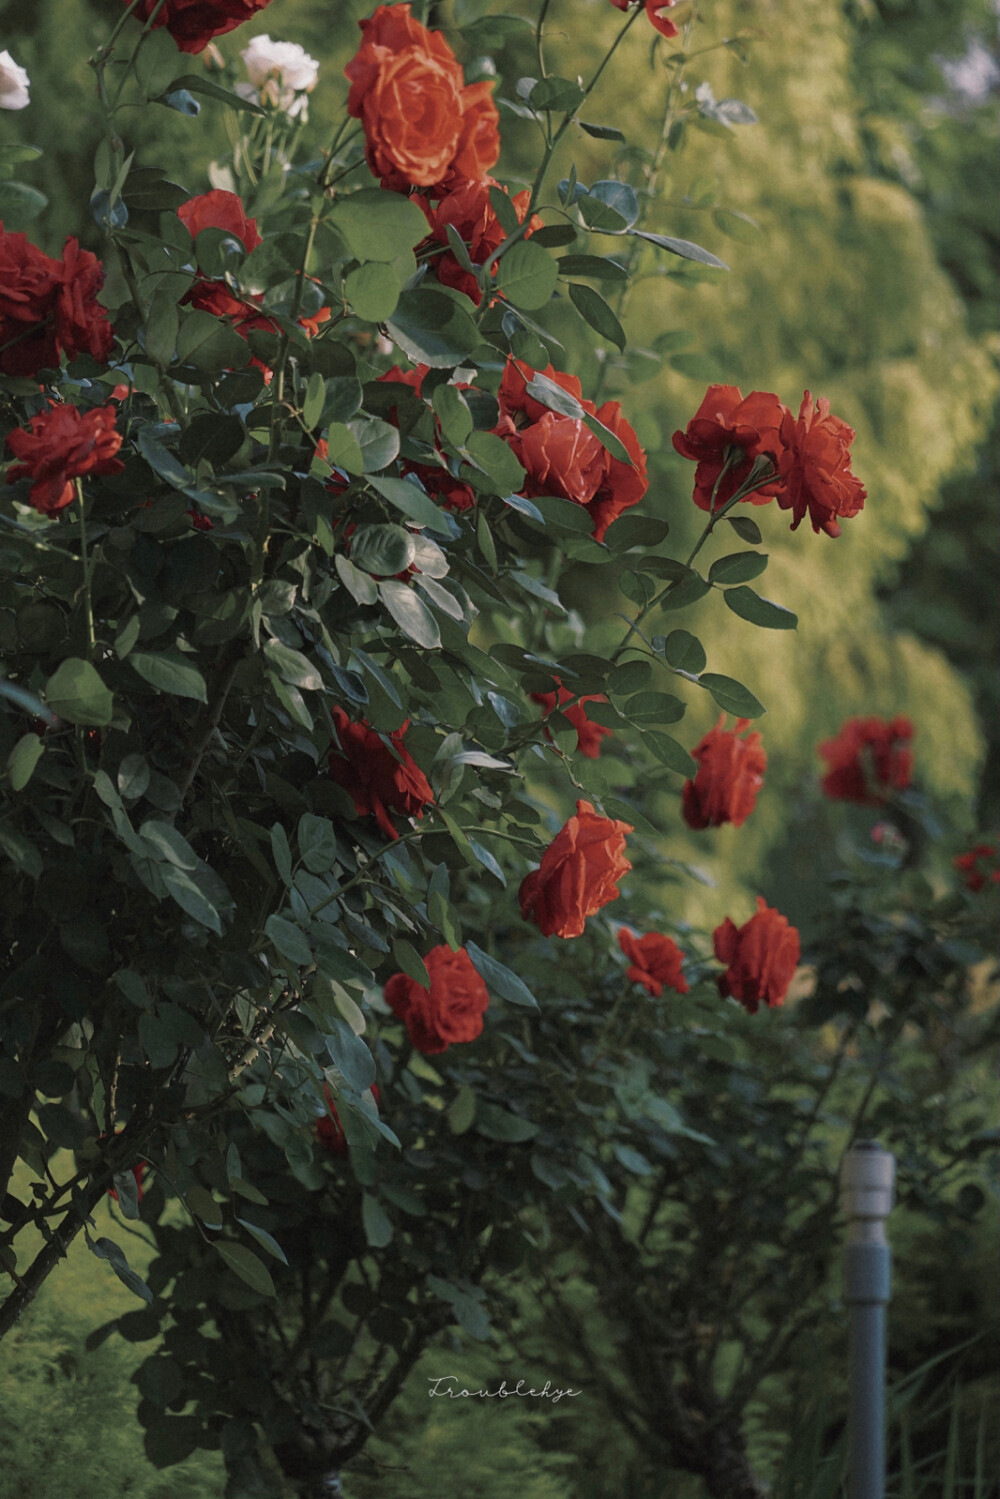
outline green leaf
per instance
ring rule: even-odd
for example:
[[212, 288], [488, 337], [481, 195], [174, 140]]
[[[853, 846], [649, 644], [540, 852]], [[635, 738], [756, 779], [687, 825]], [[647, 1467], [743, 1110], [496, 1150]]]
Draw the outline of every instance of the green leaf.
[[662, 652], [670, 667], [696, 675], [705, 668], [707, 656], [698, 638], [684, 630], [676, 630], [667, 635]]
[[241, 369], [250, 363], [251, 352], [246, 340], [224, 321], [210, 313], [196, 309], [187, 310], [179, 326], [177, 342], [178, 360], [208, 374], [216, 374], [226, 369]]
[[87, 1245], [98, 1258], [107, 1260], [116, 1275], [128, 1289], [141, 1299], [148, 1303], [153, 1301], [153, 1295], [143, 1280], [131, 1270], [125, 1254], [118, 1245], [105, 1237], [94, 1240], [85, 1227], [85, 1238]]
[[382, 577], [392, 577], [408, 568], [414, 559], [415, 548], [413, 535], [402, 527], [395, 524], [360, 526], [351, 538], [351, 561], [368, 573]]
[[477, 431], [468, 438], [467, 453], [494, 487], [494, 492], [502, 496], [514, 494], [525, 484], [525, 471], [506, 442], [494, 433]]
[[272, 1256], [287, 1266], [288, 1262], [285, 1254], [280, 1245], [270, 1233], [245, 1219], [237, 1217], [236, 1222], [247, 1231], [256, 1242]]
[[190, 871], [197, 868], [198, 858], [186, 840], [171, 824], [155, 819], [147, 819], [140, 827], [140, 835], [152, 850], [152, 856], [159, 861], [165, 861], [180, 869]]
[[411, 360], [437, 368], [450, 368], [462, 363], [481, 343], [479, 331], [468, 311], [444, 294], [425, 285], [401, 294], [395, 313], [386, 325], [388, 334]]
[[303, 653], [285, 645], [280, 640], [270, 639], [263, 645], [263, 653], [283, 681], [300, 688], [312, 691], [321, 691], [323, 687], [323, 680], [318, 670]]
[[569, 287], [570, 299], [586, 322], [603, 338], [614, 344], [620, 351], [624, 351], [626, 340], [625, 333], [616, 315], [602, 296], [587, 285], [572, 283]]
[[417, 245], [428, 233], [427, 220], [418, 206], [403, 195], [377, 189], [367, 189], [341, 198], [333, 207], [328, 220], [342, 235], [355, 258], [363, 261], [390, 262]]
[[326, 395], [325, 383], [322, 373], [317, 370], [309, 379], [302, 408], [302, 419], [305, 426], [310, 430], [317, 426], [324, 410]]
[[128, 658], [130, 664], [142, 678], [159, 690], [167, 694], [191, 699], [205, 703], [207, 699], [206, 683], [200, 672], [181, 657], [174, 654], [155, 654], [133, 651]]
[[206, 1226], [213, 1229], [222, 1229], [224, 1218], [223, 1209], [217, 1204], [210, 1191], [196, 1182], [187, 1192], [184, 1199], [189, 1210]]
[[275, 822], [270, 831], [270, 838], [273, 858], [280, 877], [285, 885], [290, 887], [292, 883], [292, 857], [287, 835], [281, 824]]
[[267, 112], [254, 101], [244, 99], [239, 95], [223, 87], [207, 76], [186, 74], [173, 80], [175, 91], [184, 90], [193, 94], [199, 94], [224, 103], [230, 108], [261, 116]]
[[626, 138], [622, 131], [614, 127], [595, 124], [578, 120], [577, 124], [585, 133], [594, 138], [611, 140], [624, 143]]
[[720, 208], [713, 211], [712, 218], [717, 228], [723, 233], [742, 243], [754, 243], [760, 238], [761, 232], [760, 227], [756, 220], [741, 212], [734, 210]]
[[330, 820], [311, 813], [304, 813], [299, 820], [297, 831], [297, 840], [304, 864], [311, 873], [318, 874], [327, 873], [337, 861], [337, 845], [335, 831]]
[[160, 877], [172, 897], [185, 912], [202, 925], [221, 936], [222, 928], [218, 911], [197, 883], [184, 871], [167, 862], [158, 866]]
[[431, 980], [424, 961], [413, 946], [406, 939], [400, 938], [393, 943], [392, 949], [394, 958], [404, 972], [419, 985], [429, 991], [431, 987]]
[[766, 710], [756, 697], [742, 684], [725, 676], [713, 673], [703, 673], [699, 679], [699, 685], [707, 689], [719, 706], [738, 717], [753, 718], [763, 715]]
[[29, 733], [20, 738], [8, 755], [6, 765], [12, 790], [16, 792], [23, 790], [30, 780], [36, 765], [43, 753], [44, 747], [39, 736], [34, 733]]
[[243, 1245], [216, 1242], [214, 1247], [228, 1267], [243, 1281], [259, 1294], [269, 1297], [276, 1297], [276, 1291], [269, 1271], [257, 1255]]
[[729, 269], [727, 264], [697, 244], [686, 240], [631, 228], [629, 233], [645, 240], [673, 254], [714, 268]]
[[380, 323], [391, 317], [397, 306], [401, 291], [400, 281], [390, 264], [375, 262], [362, 265], [347, 274], [344, 284], [344, 293], [356, 316], [368, 322]]
[[640, 726], [649, 723], [668, 724], [678, 721], [684, 715], [685, 705], [682, 700], [670, 694], [649, 691], [636, 693], [621, 708], [622, 714]]
[[695, 762], [689, 752], [677, 741], [670, 736], [647, 730], [643, 734], [643, 744], [668, 768], [684, 776], [691, 777], [695, 772]]
[[539, 1009], [536, 998], [518, 976], [496, 959], [487, 954], [469, 939], [466, 943], [466, 950], [474, 966], [490, 990], [499, 997], [513, 1004], [532, 1009]]
[[361, 416], [348, 421], [347, 428], [357, 441], [362, 460], [362, 472], [369, 473], [384, 469], [399, 454], [400, 436], [396, 427], [380, 418], [367, 416]]
[[469, 1129], [474, 1121], [476, 1110], [476, 1096], [474, 1091], [468, 1084], [463, 1084], [446, 1112], [446, 1116], [451, 1132], [456, 1135], [461, 1135]]
[[740, 516], [728, 515], [725, 520], [734, 528], [741, 539], [753, 545], [760, 544], [763, 538], [758, 525], [749, 516]]
[[149, 1462], [155, 1469], [162, 1470], [184, 1461], [195, 1451], [202, 1428], [200, 1419], [192, 1416], [163, 1416], [145, 1429], [143, 1441], [145, 1454]]
[[738, 616], [762, 628], [777, 629], [796, 629], [798, 621], [797, 616], [791, 611], [759, 595], [748, 587], [743, 586], [728, 589], [723, 593], [727, 606]]
[[433, 405], [445, 439], [456, 448], [462, 448], [472, 432], [474, 425], [473, 416], [463, 395], [455, 386], [446, 383], [437, 386], [433, 393]]
[[659, 607], [665, 611], [678, 610], [697, 602], [709, 592], [709, 584], [696, 572], [691, 571], [685, 576], [681, 577], [659, 602]]
[[343, 422], [330, 422], [325, 434], [328, 447], [328, 462], [353, 475], [361, 475], [364, 471], [364, 459], [358, 438]]
[[13, 181], [0, 182], [0, 218], [4, 221], [5, 227], [12, 231], [19, 231], [39, 215], [48, 205], [48, 199], [43, 193], [24, 183]]
[[539, 1132], [539, 1126], [499, 1106], [480, 1100], [477, 1106], [475, 1125], [476, 1132], [489, 1139], [510, 1143], [519, 1143], [534, 1138]]
[[628, 274], [625, 268], [616, 261], [608, 258], [589, 254], [567, 254], [557, 261], [558, 271], [561, 276], [580, 276], [619, 282], [627, 281]]
[[91, 663], [78, 658], [65, 659], [47, 682], [44, 690], [48, 708], [60, 718], [76, 724], [98, 727], [110, 724], [113, 714], [113, 695]]
[[165, 92], [184, 66], [185, 59], [176, 42], [165, 28], [145, 34], [141, 48], [137, 49], [134, 65], [135, 75], [141, 89], [147, 99], [152, 99]]
[[451, 536], [451, 528], [448, 520], [424, 491], [413, 482], [386, 476], [368, 475], [366, 481], [373, 489], [414, 523], [446, 536]]
[[728, 555], [718, 559], [711, 565], [707, 580], [711, 583], [745, 583], [756, 577], [766, 569], [768, 562], [768, 554], [752, 553], [745, 552]]
[[570, 113], [587, 97], [578, 83], [556, 76], [550, 76], [536, 82], [527, 98], [535, 110], [547, 110]]
[[334, 558], [334, 565], [340, 580], [356, 602], [362, 605], [370, 605], [376, 603], [378, 595], [376, 583], [372, 577], [362, 572], [348, 558], [338, 553]]
[[367, 1243], [374, 1248], [386, 1247], [391, 1241], [393, 1236], [393, 1225], [381, 1204], [374, 1196], [366, 1192], [362, 1196], [362, 1222]]
[[396, 582], [381, 582], [379, 586], [379, 595], [389, 613], [409, 639], [426, 649], [438, 649], [441, 644], [440, 630], [436, 620], [417, 593], [409, 585]]
[[279, 954], [298, 968], [308, 968], [313, 963], [313, 953], [308, 941], [299, 927], [277, 914], [272, 914], [266, 921], [264, 929], [265, 933]]
[[497, 288], [516, 307], [531, 310], [542, 308], [549, 302], [555, 289], [559, 274], [557, 264], [544, 248], [527, 240], [521, 240], [514, 243], [506, 254], [499, 260], [497, 270]]

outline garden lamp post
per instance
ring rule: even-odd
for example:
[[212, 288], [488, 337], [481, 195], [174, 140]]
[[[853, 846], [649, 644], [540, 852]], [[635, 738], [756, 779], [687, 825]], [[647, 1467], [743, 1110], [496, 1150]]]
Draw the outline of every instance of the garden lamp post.
[[844, 1155], [841, 1171], [842, 1204], [849, 1224], [845, 1249], [845, 1295], [849, 1311], [848, 1499], [883, 1499], [885, 1478], [885, 1444], [884, 1421], [886, 1340], [886, 1310], [890, 1295], [891, 1253], [884, 1226], [893, 1204], [895, 1158], [872, 1140], [860, 1140]]

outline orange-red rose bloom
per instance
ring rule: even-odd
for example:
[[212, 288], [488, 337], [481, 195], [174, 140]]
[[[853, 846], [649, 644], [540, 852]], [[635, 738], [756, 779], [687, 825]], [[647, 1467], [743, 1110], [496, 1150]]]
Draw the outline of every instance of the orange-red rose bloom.
[[433, 791], [423, 773], [404, 746], [403, 741], [410, 720], [388, 736], [391, 750], [382, 737], [365, 722], [351, 723], [343, 709], [338, 706], [331, 711], [341, 748], [332, 747], [329, 760], [331, 778], [351, 795], [359, 816], [374, 815], [381, 830], [391, 839], [399, 837], [388, 813], [393, 812], [401, 816], [422, 816], [422, 809], [433, 802]]
[[75, 237], [67, 239], [61, 261], [49, 257], [19, 233], [7, 233], [0, 222], [0, 373], [33, 377], [42, 368], [58, 366], [63, 353], [70, 360], [83, 351], [104, 362], [108, 359], [114, 338], [105, 308], [95, 300], [105, 278], [102, 265], [90, 251], [81, 250]]
[[586, 919], [620, 895], [617, 883], [632, 867], [625, 855], [625, 835], [634, 829], [627, 823], [598, 815], [589, 802], [577, 801], [577, 809], [543, 854], [540, 867], [525, 878], [520, 888], [519, 899], [523, 919], [534, 921], [544, 936], [576, 937], [583, 933]]
[[[200, 53], [214, 37], [228, 33], [250, 19], [267, 5], [271, 0], [165, 0], [154, 23], [155, 27], [165, 26], [183, 52]], [[135, 15], [139, 21], [147, 21], [156, 9], [157, 0], [141, 0]]]
[[[782, 450], [781, 426], [784, 416], [790, 414], [774, 394], [754, 391], [744, 399], [738, 387], [711, 384], [698, 410], [683, 432], [673, 433], [673, 446], [680, 455], [697, 463], [693, 499], [698, 508], [709, 510], [718, 509], [730, 500], [749, 476], [755, 459], [763, 453], [774, 458]], [[768, 503], [776, 491], [772, 483], [744, 497], [756, 505]]]
[[11, 467], [6, 477], [9, 483], [28, 476], [34, 481], [29, 496], [30, 504], [42, 514], [53, 514], [68, 506], [75, 497], [74, 479], [90, 473], [108, 475], [121, 472], [124, 466], [116, 456], [123, 438], [115, 429], [116, 411], [111, 405], [84, 412], [73, 406], [52, 406], [31, 418], [28, 427], [16, 429], [7, 435], [7, 446], [20, 462]]
[[409, 186], [446, 189], [464, 179], [485, 176], [499, 156], [498, 114], [489, 82], [465, 86], [461, 68], [442, 34], [430, 31], [412, 18], [410, 4], [380, 5], [372, 16], [361, 21], [363, 43], [345, 71], [351, 85], [348, 98], [348, 114], [362, 121], [366, 139], [366, 155], [370, 168], [389, 188], [405, 190]]
[[[466, 181], [440, 200], [430, 214], [432, 238], [441, 244], [448, 245], [447, 226], [451, 226], [466, 245], [473, 265], [481, 266], [507, 237], [490, 203], [489, 189], [501, 187], [491, 176], [479, 180]], [[463, 268], [449, 248], [445, 253], [431, 261], [438, 281], [468, 295], [477, 306], [481, 302], [482, 294], [476, 276]], [[511, 201], [519, 222], [523, 223], [530, 201], [530, 191], [526, 190], [515, 195]], [[525, 238], [542, 225], [540, 217], [534, 214]]]
[[[645, 0], [644, 7], [649, 21], [660, 34], [667, 38], [671, 38], [679, 34], [677, 25], [668, 17], [667, 12], [674, 5], [674, 0]], [[631, 8], [639, 0], [609, 0], [619, 10], [625, 11]]]
[[631, 963], [626, 975], [629, 979], [643, 985], [652, 996], [659, 998], [665, 986], [683, 994], [688, 992], [689, 986], [682, 973], [683, 953], [672, 939], [660, 933], [649, 933], [639, 937], [628, 928], [622, 927], [618, 934], [619, 947]]
[[[324, 1083], [324, 1093], [328, 1111], [316, 1120], [315, 1130], [318, 1141], [330, 1154], [343, 1158], [349, 1155], [349, 1148], [345, 1132], [334, 1102], [333, 1096], [328, 1086]], [[380, 1092], [377, 1085], [373, 1085], [371, 1091], [376, 1104], [380, 1104]]]
[[763, 897], [757, 897], [757, 913], [739, 929], [728, 917], [713, 933], [715, 956], [728, 967], [717, 979], [720, 995], [735, 997], [750, 1014], [756, 1014], [761, 1001], [773, 1008], [782, 1004], [799, 962], [800, 954], [799, 934], [783, 915], [766, 905]]
[[862, 510], [866, 496], [865, 488], [852, 472], [850, 450], [855, 434], [848, 424], [830, 413], [830, 402], [824, 398], [816, 402], [806, 390], [797, 419], [786, 409], [781, 424], [782, 451], [779, 458], [781, 486], [778, 496], [778, 505], [793, 512], [792, 530], [796, 529], [808, 512], [814, 532], [836, 537], [840, 534], [839, 519], [851, 518]]
[[561, 387], [621, 440], [632, 462], [626, 463], [612, 456], [581, 418], [551, 411], [529, 394], [526, 387], [535, 372], [515, 359], [508, 361], [498, 394], [501, 416], [496, 432], [505, 439], [526, 471], [525, 493], [530, 496], [557, 495], [585, 506], [592, 519], [594, 540], [602, 541], [609, 526], [623, 511], [639, 503], [648, 488], [646, 457], [630, 424], [622, 416], [619, 402], [606, 402], [598, 410], [591, 401], [583, 399], [579, 379], [549, 367], [540, 373]]
[[992, 843], [986, 842], [978, 844], [967, 852], [956, 857], [953, 861], [954, 866], [963, 876], [963, 883], [970, 891], [977, 893], [983, 889], [988, 882], [995, 884], [1000, 883], [1000, 839]]
[[193, 238], [205, 229], [214, 228], [224, 231], [240, 241], [248, 253], [254, 250], [261, 242], [256, 219], [247, 219], [241, 199], [236, 193], [223, 190], [213, 190], [207, 193], [192, 197], [178, 207], [177, 214]]
[[907, 788], [912, 780], [912, 753], [908, 745], [915, 732], [911, 722], [905, 715], [885, 720], [874, 717], [847, 719], [835, 737], [819, 744], [818, 751], [829, 767], [821, 782], [821, 789], [829, 798], [867, 805], [878, 805], [884, 802], [890, 792]]
[[751, 721], [739, 718], [734, 732], [723, 729], [726, 714], [722, 713], [715, 727], [704, 736], [691, 755], [700, 763], [695, 778], [684, 783], [682, 794], [682, 808], [685, 821], [693, 830], [719, 826], [729, 822], [738, 827], [745, 821], [753, 810], [767, 763], [760, 732], [744, 735]]
[[587, 702], [607, 702], [605, 695], [595, 694], [584, 696], [567, 708], [562, 706], [574, 695], [556, 678], [557, 691], [549, 693], [531, 693], [532, 700], [543, 705], [544, 715], [548, 716], [557, 706], [577, 731], [577, 751], [586, 757], [596, 759], [600, 754], [601, 740], [612, 733], [611, 729], [590, 720], [586, 715], [585, 706]]
[[477, 1038], [483, 1030], [483, 1016], [490, 1002], [487, 988], [463, 946], [455, 953], [445, 944], [432, 949], [424, 959], [431, 983], [428, 989], [403, 973], [394, 974], [385, 985], [384, 998], [395, 1016], [404, 1022], [410, 1039], [417, 1050], [425, 1054], [442, 1053], [450, 1044], [469, 1042]]

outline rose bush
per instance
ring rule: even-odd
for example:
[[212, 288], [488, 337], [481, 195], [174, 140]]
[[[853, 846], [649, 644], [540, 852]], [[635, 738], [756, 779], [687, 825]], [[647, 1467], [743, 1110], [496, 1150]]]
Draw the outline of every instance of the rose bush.
[[[303, 60], [249, 46], [253, 100], [184, 62], [263, 5], [147, 3], [123, 15], [93, 59], [105, 129], [93, 194], [102, 258], [70, 242], [57, 262], [20, 233], [0, 234], [0, 364], [11, 453], [3, 559], [15, 606], [4, 618], [3, 762], [11, 797], [0, 846], [15, 872], [3, 917], [10, 966], [0, 996], [0, 1186], [22, 1159], [45, 1195], [3, 1198], [2, 1265], [15, 1276], [0, 1324], [9, 1329], [76, 1232], [145, 1304], [143, 1327], [174, 1320], [140, 1378], [149, 1456], [165, 1466], [197, 1442], [223, 1448], [233, 1484], [256, 1482], [261, 1441], [293, 1482], [314, 1488], [358, 1452], [431, 1337], [448, 1324], [485, 1338], [490, 1277], [526, 1251], [525, 1228], [552, 1198], [613, 1207], [604, 1165], [683, 1135], [685, 1099], [657, 1099], [646, 1042], [631, 1026], [659, 998], [720, 1006], [724, 1016], [782, 1001], [800, 954], [795, 929], [765, 904], [745, 927], [683, 933], [644, 893], [677, 873], [653, 798], [682, 791], [688, 820], [742, 823], [763, 789], [755, 693], [714, 669], [692, 632], [652, 633], [675, 607], [729, 608], [747, 629], [794, 627], [795, 617], [745, 586], [767, 563], [737, 506], [774, 500], [822, 530], [861, 508], [844, 425], [807, 399], [797, 421], [770, 396], [715, 386], [677, 446], [698, 463], [694, 498], [705, 525], [686, 558], [663, 551], [674, 496], [632, 418], [623, 313], [626, 284], [661, 254], [719, 269], [709, 250], [643, 231], [627, 154], [615, 179], [549, 182], [597, 80], [522, 79], [516, 95], [544, 142], [528, 187], [498, 176], [501, 143], [491, 81], [468, 82], [451, 43], [396, 4], [363, 19], [340, 129], [297, 157], [308, 72], [269, 90], [270, 68]], [[130, 110], [155, 103], [192, 121], [204, 106], [229, 109], [233, 148], [202, 193], [129, 156]], [[143, 1159], [154, 1165], [139, 1215], [158, 1243], [147, 1286], [113, 1240], [90, 1237], [90, 1210]], [[570, 614], [559, 589], [578, 562], [622, 585], [616, 637]], [[603, 359], [589, 388], [544, 323], [554, 308]], [[727, 734], [665, 733], [703, 693], [738, 722]], [[603, 298], [605, 234], [622, 247], [616, 305]], [[725, 527], [750, 549], [694, 565]], [[25, 1265], [26, 1229], [58, 1225]], [[663, 5], [649, 10], [666, 43], [674, 32]]]

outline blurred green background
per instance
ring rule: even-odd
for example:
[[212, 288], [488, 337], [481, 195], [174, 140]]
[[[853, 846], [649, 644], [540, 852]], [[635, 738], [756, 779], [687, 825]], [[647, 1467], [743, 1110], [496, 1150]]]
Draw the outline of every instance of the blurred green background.
[[[631, 296], [624, 322], [641, 355], [608, 373], [603, 394], [620, 400], [651, 453], [648, 509], [669, 519], [678, 552], [700, 525], [690, 501], [692, 469], [673, 453], [669, 436], [692, 416], [710, 380], [773, 391], [795, 409], [806, 387], [857, 428], [853, 467], [869, 488], [866, 508], [835, 543], [804, 528], [792, 536], [777, 509], [755, 511], [771, 558], [767, 593], [800, 615], [799, 632], [730, 631], [731, 616], [714, 600], [671, 621], [702, 636], [713, 668], [746, 682], [769, 707], [761, 726], [771, 763], [766, 790], [746, 827], [690, 835], [672, 806], [661, 809], [671, 855], [703, 866], [716, 883], [710, 910], [747, 910], [756, 891], [805, 926], [820, 908], [846, 812], [815, 804], [816, 744], [851, 714], [909, 714], [916, 727], [917, 776], [954, 832], [940, 846], [941, 867], [976, 828], [992, 833], [1000, 820], [1000, 628], [997, 525], [997, 292], [999, 284], [997, 16], [987, 0], [725, 0], [709, 8], [699, 38], [745, 37], [745, 43], [698, 58], [690, 77], [751, 105], [760, 122], [734, 130], [692, 131], [669, 158], [648, 227], [698, 241], [727, 261], [732, 271], [650, 275]], [[0, 1349], [0, 1499], [198, 1498], [220, 1492], [220, 1466], [204, 1457], [161, 1476], [144, 1466], [129, 1374], [143, 1352], [113, 1338], [89, 1355], [82, 1345], [91, 1328], [131, 1306], [129, 1295], [80, 1248], [45, 1289], [25, 1326]], [[28, 233], [52, 253], [72, 231], [101, 251], [87, 205], [99, 128], [87, 58], [118, 14], [118, 0], [5, 0], [0, 6], [0, 42], [32, 76], [32, 105], [0, 119], [0, 141], [30, 140], [46, 154], [20, 174], [48, 196], [49, 207]], [[352, 1492], [416, 1498], [441, 1492], [439, 1471], [458, 1461], [488, 1498], [566, 1499], [581, 1490], [563, 1470], [575, 1412], [513, 1413], [500, 1430], [493, 1410], [431, 1411], [421, 1388], [397, 1414], [394, 1444], [375, 1443], [377, 1464]], [[341, 70], [356, 45], [351, 20], [370, 8], [331, 0], [275, 0], [252, 24], [219, 43], [229, 60], [257, 32], [299, 42], [324, 63], [306, 135], [314, 150], [327, 138], [347, 93]], [[649, 63], [651, 29], [637, 25], [588, 107], [589, 119], [617, 124], [635, 145], [655, 147], [666, 74]], [[163, 165], [193, 193], [207, 189], [206, 162], [227, 149], [223, 109], [207, 102], [197, 122], [154, 106], [137, 126], [138, 162]], [[621, 24], [607, 0], [555, 0], [548, 32], [561, 74], [589, 73]], [[565, 592], [596, 630], [617, 638], [616, 599], [593, 568], [578, 563]], [[619, 147], [575, 132], [554, 178], [575, 162], [584, 183], [615, 174]], [[503, 173], [513, 182], [535, 158], [527, 124], [505, 113]], [[529, 41], [515, 40], [500, 57], [502, 95], [532, 66]], [[671, 910], [695, 921], [709, 908], [697, 885], [671, 891]], [[693, 702], [680, 737], [692, 745], [716, 718], [707, 701]], [[567, 339], [567, 363], [591, 389], [598, 373], [593, 353]], [[435, 23], [449, 26], [449, 5], [435, 8]]]

